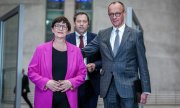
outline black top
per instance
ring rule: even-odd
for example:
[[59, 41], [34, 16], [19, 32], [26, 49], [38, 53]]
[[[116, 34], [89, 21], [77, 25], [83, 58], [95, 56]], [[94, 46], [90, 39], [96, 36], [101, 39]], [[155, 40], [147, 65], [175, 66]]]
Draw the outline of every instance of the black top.
[[[57, 80], [56, 81], [60, 80], [64, 80], [65, 78], [66, 73], [67, 69], [67, 51], [59, 51], [54, 48], [53, 47], [52, 54], [52, 72], [53, 80]], [[70, 108], [67, 97], [65, 91], [64, 93], [58, 92], [54, 92], [53, 95], [53, 99], [52, 108]]]
[[30, 92], [29, 85], [29, 80], [27, 75], [23, 75], [22, 80], [22, 92], [21, 90], [22, 94], [24, 93], [23, 90], [25, 89], [26, 90], [25, 94], [26, 93]]

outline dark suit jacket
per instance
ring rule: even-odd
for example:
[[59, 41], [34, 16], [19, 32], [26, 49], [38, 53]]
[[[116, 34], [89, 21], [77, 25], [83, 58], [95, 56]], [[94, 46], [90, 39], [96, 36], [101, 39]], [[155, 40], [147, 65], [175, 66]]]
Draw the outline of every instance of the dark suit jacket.
[[106, 29], [99, 32], [97, 37], [92, 41], [84, 48], [83, 49], [85, 56], [89, 56], [89, 55], [93, 54], [99, 50], [100, 50], [101, 54], [102, 62], [102, 68], [100, 82], [100, 95], [101, 97], [105, 97], [107, 93], [112, 77], [114, 77], [115, 85], [120, 96], [126, 98], [135, 96], [135, 89], [134, 82], [139, 79], [139, 75], [141, 79], [142, 89], [143, 92], [151, 92], [150, 81], [149, 73], [147, 65], [147, 62], [145, 54], [145, 49], [143, 37], [143, 33], [139, 31], [133, 29], [127, 26], [126, 25], [125, 29], [121, 42], [121, 43], [116, 56], [114, 57], [110, 43], [110, 39], [111, 33], [113, 28], [111, 27]]
[[[92, 55], [87, 58], [87, 63], [95, 63], [96, 67], [96, 70], [95, 71], [90, 73], [88, 71], [88, 75], [92, 84], [93, 88], [97, 95], [98, 94], [99, 96], [100, 86], [100, 72], [101, 66], [102, 68], [101, 61], [100, 53], [98, 50], [96, 53]], [[66, 36], [66, 40], [71, 43], [75, 45], [76, 45], [76, 37], [75, 33], [76, 32], [72, 33]], [[96, 34], [88, 32], [87, 33], [87, 44], [91, 42], [96, 36]]]
[[27, 75], [23, 75], [22, 82], [22, 92], [23, 94], [23, 90], [26, 89], [26, 93], [30, 92], [29, 86], [29, 82], [28, 77]]

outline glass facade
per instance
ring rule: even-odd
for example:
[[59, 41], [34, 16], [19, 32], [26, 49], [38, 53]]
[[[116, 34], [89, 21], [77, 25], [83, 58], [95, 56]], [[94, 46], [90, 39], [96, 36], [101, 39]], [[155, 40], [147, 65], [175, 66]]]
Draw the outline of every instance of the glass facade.
[[0, 17], [0, 41], [0, 108], [20, 108], [21, 102], [21, 78], [22, 80], [21, 73], [22, 66], [23, 50], [23, 26], [24, 10], [24, 6], [22, 5], [20, 5], [15, 8], [11, 10], [4, 15]]
[[47, 0], [47, 4], [46, 19], [46, 39], [45, 37], [46, 41], [47, 41], [51, 40], [53, 37], [53, 35], [51, 31], [51, 24], [54, 18], [58, 17], [59, 16], [63, 16], [64, 14], [64, 0]]
[[4, 43], [3, 60], [3, 64], [2, 71], [3, 69], [2, 82], [2, 101], [4, 102], [8, 102], [14, 104], [15, 97], [14, 90], [15, 85], [16, 81], [16, 77], [17, 61], [17, 57], [18, 51], [17, 53], [18, 39], [18, 15], [16, 15], [4, 22]]
[[[65, 0], [47, 0], [47, 4], [46, 19], [46, 37], [45, 39], [46, 41], [50, 41], [53, 37], [53, 35], [51, 31], [51, 24], [54, 18], [58, 17], [59, 16], [63, 16], [64, 14], [64, 8], [65, 8], [64, 6]], [[93, 16], [92, 17], [93, 13], [92, 8], [93, 4], [93, 0], [75, 0], [75, 13], [80, 12], [84, 12], [88, 14], [90, 21], [90, 26], [88, 30], [89, 31], [93, 30], [92, 29], [92, 25], [91, 24]]]

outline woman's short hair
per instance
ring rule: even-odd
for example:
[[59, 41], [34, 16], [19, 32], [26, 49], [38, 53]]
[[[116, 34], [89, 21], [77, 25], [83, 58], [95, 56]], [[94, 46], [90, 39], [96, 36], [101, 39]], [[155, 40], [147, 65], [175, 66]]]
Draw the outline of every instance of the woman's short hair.
[[71, 32], [71, 25], [68, 19], [67, 18], [63, 16], [58, 16], [60, 17], [55, 18], [52, 22], [51, 28], [53, 28], [56, 23], [58, 23], [62, 22], [66, 24], [69, 32], [70, 30]]

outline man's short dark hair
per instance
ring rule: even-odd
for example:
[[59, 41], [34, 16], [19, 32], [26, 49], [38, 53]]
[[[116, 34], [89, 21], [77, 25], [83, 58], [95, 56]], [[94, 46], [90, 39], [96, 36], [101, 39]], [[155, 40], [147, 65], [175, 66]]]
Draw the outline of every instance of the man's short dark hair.
[[83, 12], [79, 12], [75, 14], [73, 20], [74, 18], [74, 23], [76, 20], [78, 15], [86, 15], [88, 21], [88, 25], [90, 22], [89, 17], [87, 13]]

